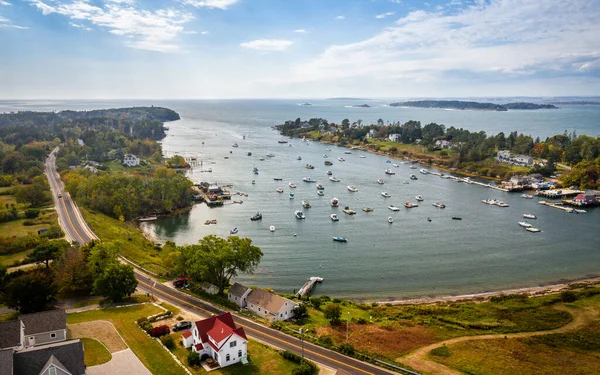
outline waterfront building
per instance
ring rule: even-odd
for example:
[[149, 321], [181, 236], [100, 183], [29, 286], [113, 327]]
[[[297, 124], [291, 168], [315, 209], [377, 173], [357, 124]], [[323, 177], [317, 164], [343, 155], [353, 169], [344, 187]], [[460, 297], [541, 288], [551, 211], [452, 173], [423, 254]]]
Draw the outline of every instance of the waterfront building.
[[125, 157], [124, 155], [123, 164], [129, 167], [133, 167], [139, 165], [139, 161], [137, 157], [135, 155], [131, 154], [126, 154]]
[[236, 282], [231, 287], [228, 292], [228, 300], [237, 304], [241, 308], [245, 308], [247, 304], [247, 298], [251, 291], [253, 290]]
[[389, 140], [393, 142], [401, 142], [401, 135], [399, 134], [390, 134], [388, 137]]
[[294, 316], [294, 310], [299, 305], [286, 298], [281, 297], [275, 294], [262, 289], [256, 288], [247, 296], [247, 308], [254, 313], [271, 321], [287, 320]]

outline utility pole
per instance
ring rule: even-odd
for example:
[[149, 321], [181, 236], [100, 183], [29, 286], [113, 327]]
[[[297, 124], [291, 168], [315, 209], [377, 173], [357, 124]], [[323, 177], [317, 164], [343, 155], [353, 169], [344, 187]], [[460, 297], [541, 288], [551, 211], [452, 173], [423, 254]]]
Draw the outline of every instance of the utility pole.
[[303, 338], [303, 328], [299, 328], [299, 330], [301, 337], [301, 341], [302, 355], [302, 359], [304, 359], [304, 355]]
[[350, 312], [348, 311], [347, 325], [346, 330], [346, 344], [348, 344], [348, 330], [349, 324]]

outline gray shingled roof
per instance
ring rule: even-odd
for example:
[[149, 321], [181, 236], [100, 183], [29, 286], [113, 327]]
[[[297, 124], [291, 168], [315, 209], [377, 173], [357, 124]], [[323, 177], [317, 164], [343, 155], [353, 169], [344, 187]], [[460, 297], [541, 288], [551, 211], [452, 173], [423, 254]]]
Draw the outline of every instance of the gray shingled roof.
[[85, 374], [84, 354], [83, 345], [79, 339], [69, 341], [29, 348], [16, 352], [13, 357], [14, 363], [13, 373], [21, 375], [38, 375], [53, 355], [72, 375], [80, 375]]
[[20, 345], [20, 321], [14, 320], [0, 323], [0, 349], [9, 348], [15, 347]]
[[0, 374], [5, 375], [12, 375], [13, 373], [13, 349], [6, 349], [4, 350], [0, 350]]
[[258, 306], [272, 313], [277, 314], [281, 308], [286, 302], [290, 302], [291, 305], [295, 304], [292, 301], [269, 292], [263, 289], [256, 288], [252, 291], [247, 298], [247, 302]]
[[240, 284], [236, 282], [236, 283], [233, 284], [228, 293], [238, 297], [242, 297], [243, 295], [249, 288]]
[[25, 324], [25, 335], [48, 332], [62, 329], [66, 329], [66, 323], [67, 315], [65, 309], [60, 309], [58, 310], [53, 310], [42, 312], [22, 315], [18, 318]]

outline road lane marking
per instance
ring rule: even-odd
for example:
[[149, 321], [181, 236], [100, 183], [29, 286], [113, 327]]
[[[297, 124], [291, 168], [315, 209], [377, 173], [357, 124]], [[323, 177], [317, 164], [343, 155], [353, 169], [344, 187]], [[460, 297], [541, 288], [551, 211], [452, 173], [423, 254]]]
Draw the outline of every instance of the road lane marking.
[[[141, 280], [137, 280], [141, 283], [149, 287], [151, 290], [155, 290], [162, 294], [179, 301], [185, 304], [198, 309], [206, 312], [213, 315], [213, 312], [193, 304], [187, 301], [181, 299], [173, 295], [170, 295], [158, 289], [154, 288], [149, 284]], [[313, 351], [305, 348], [304, 351], [312, 354], [326, 359], [333, 362], [340, 364], [369, 375], [375, 375], [374, 373], [366, 371], [343, 362], [337, 360], [327, 356]], [[276, 337], [269, 334], [240, 323], [237, 324], [242, 327], [258, 333], [269, 338], [282, 342], [297, 349], [301, 349], [301, 347], [295, 344]]]

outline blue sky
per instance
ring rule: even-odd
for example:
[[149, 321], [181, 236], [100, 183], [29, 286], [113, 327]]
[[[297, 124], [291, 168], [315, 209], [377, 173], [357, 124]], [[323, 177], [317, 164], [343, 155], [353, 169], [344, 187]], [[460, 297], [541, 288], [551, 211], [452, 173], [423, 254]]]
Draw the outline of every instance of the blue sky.
[[0, 99], [27, 98], [305, 98], [347, 96], [374, 97], [553, 96], [562, 95], [600, 95], [600, 4], [594, 0], [454, 0], [448, 1], [368, 0], [0, 0]]

